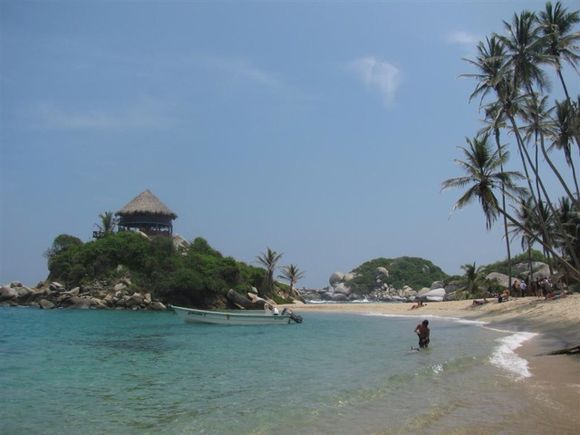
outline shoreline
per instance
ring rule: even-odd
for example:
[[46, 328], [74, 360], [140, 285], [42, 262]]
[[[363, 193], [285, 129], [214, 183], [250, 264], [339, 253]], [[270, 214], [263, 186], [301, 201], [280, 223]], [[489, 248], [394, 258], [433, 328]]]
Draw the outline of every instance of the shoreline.
[[534, 297], [517, 298], [500, 304], [491, 299], [485, 305], [473, 305], [472, 300], [439, 302], [429, 302], [423, 307], [411, 310], [412, 303], [325, 304], [301, 304], [283, 305], [301, 314], [308, 312], [325, 312], [363, 314], [373, 314], [422, 318], [437, 318], [478, 323], [481, 322], [482, 326], [506, 330], [515, 333], [531, 333], [535, 334], [511, 350], [519, 357], [526, 361], [531, 376], [522, 378], [516, 381], [523, 387], [522, 391], [532, 403], [537, 404], [530, 411], [535, 414], [533, 419], [528, 414], [517, 417], [517, 427], [537, 431], [540, 425], [543, 432], [555, 429], [560, 433], [577, 433], [580, 427], [580, 416], [577, 411], [577, 405], [580, 401], [580, 355], [549, 355], [549, 352], [580, 345], [580, 294], [573, 294], [561, 299], [553, 300], [546, 300]]

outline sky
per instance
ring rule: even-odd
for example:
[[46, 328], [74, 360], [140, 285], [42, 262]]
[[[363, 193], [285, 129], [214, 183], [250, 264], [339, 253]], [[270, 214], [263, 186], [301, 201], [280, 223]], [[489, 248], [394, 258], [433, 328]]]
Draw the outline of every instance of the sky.
[[[295, 264], [306, 274], [297, 286], [324, 287], [333, 271], [348, 272], [363, 262], [378, 257], [416, 256], [428, 259], [450, 274], [459, 274], [464, 263], [486, 264], [506, 257], [500, 225], [488, 232], [478, 204], [451, 213], [461, 191], [441, 191], [442, 180], [461, 175], [453, 159], [460, 157], [458, 148], [481, 127], [477, 102], [468, 102], [475, 82], [458, 76], [473, 71], [462, 58], [474, 56], [476, 42], [492, 32], [502, 32], [502, 21], [525, 8], [542, 10], [543, 1], [139, 1], [0, 1], [0, 284], [16, 280], [32, 285], [48, 276], [44, 252], [62, 232], [89, 241], [100, 213], [119, 209], [147, 188], [178, 215], [173, 230], [188, 240], [201, 236], [223, 254], [256, 265], [256, 256], [270, 248], [283, 253], [279, 265]], [[570, 90], [580, 88], [579, 76], [566, 70]], [[563, 4], [578, 10], [578, 2]]]

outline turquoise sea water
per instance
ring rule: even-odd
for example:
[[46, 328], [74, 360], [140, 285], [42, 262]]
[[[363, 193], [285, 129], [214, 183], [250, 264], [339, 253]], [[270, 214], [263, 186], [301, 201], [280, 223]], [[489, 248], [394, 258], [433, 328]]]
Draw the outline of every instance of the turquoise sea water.
[[264, 326], [185, 325], [172, 313], [110, 311], [46, 310], [0, 307], [0, 434], [158, 433], [257, 434], [321, 433], [328, 434], [446, 432], [479, 427], [492, 413], [496, 419], [520, 412], [525, 405], [517, 396], [517, 377], [505, 367], [491, 363], [509, 334], [443, 319], [431, 319], [432, 339], [429, 351], [410, 352], [417, 340], [413, 330], [420, 319], [338, 314], [306, 313], [303, 324]]

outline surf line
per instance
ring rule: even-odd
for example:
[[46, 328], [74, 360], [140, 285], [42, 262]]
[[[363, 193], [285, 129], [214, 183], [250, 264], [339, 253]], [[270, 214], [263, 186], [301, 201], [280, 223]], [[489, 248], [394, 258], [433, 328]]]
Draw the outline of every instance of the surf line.
[[402, 318], [426, 318], [446, 320], [458, 323], [478, 326], [492, 331], [509, 334], [496, 340], [500, 344], [493, 349], [492, 354], [489, 359], [493, 365], [510, 373], [518, 380], [533, 376], [529, 369], [529, 361], [519, 356], [515, 351], [527, 341], [537, 336], [538, 333], [500, 329], [489, 326], [489, 322], [464, 319], [456, 317], [450, 317], [427, 314], [422, 316], [418, 315], [370, 313], [365, 314], [371, 316]]

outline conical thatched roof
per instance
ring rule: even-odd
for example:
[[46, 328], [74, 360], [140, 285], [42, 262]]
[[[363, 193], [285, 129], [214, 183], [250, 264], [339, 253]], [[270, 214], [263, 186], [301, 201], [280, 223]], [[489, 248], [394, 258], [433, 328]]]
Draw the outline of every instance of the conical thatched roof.
[[154, 214], [167, 216], [174, 220], [178, 216], [173, 212], [154, 195], [150, 190], [146, 190], [137, 196], [120, 210], [115, 213], [120, 216], [126, 215], [145, 214]]

